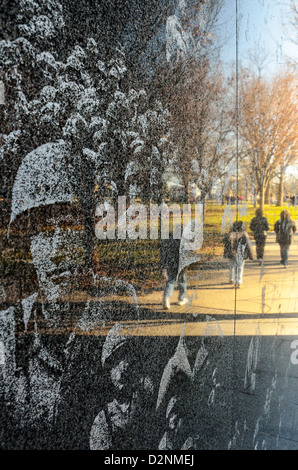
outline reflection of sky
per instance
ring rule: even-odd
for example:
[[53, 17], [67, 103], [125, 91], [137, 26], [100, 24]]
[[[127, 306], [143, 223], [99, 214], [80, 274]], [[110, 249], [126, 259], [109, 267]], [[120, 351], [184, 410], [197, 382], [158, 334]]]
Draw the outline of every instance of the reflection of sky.
[[[292, 41], [295, 33], [294, 28], [289, 22], [289, 18], [293, 19], [290, 10], [286, 5], [290, 0], [283, 2], [279, 0], [238, 0], [238, 15], [239, 47], [238, 51], [240, 64], [247, 65], [248, 51], [263, 50], [268, 56], [266, 69], [272, 71], [277, 70], [276, 66], [286, 62], [287, 58], [297, 61], [298, 57], [298, 48]], [[222, 59], [227, 63], [235, 61], [236, 25], [236, 0], [225, 0], [225, 4], [221, 16], [221, 30], [226, 39], [226, 43], [222, 51]]]

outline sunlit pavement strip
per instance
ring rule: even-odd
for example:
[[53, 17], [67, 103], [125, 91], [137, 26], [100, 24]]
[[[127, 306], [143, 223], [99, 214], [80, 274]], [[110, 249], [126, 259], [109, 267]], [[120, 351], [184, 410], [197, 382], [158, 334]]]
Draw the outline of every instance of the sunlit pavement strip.
[[[168, 311], [163, 309], [162, 304], [163, 289], [148, 294], [138, 295], [138, 305], [141, 312], [145, 312], [145, 319], [142, 313], [139, 318], [125, 319], [125, 311], [133, 302], [133, 298], [123, 295], [109, 295], [99, 299], [104, 307], [108, 311], [123, 309], [123, 315], [120, 321], [123, 328], [121, 333], [136, 336], [180, 336], [183, 330], [184, 336], [249, 336], [253, 335], [274, 336], [298, 336], [298, 246], [295, 238], [290, 250], [290, 262], [287, 269], [280, 265], [279, 247], [275, 242], [275, 235], [269, 234], [265, 255], [265, 262], [262, 267], [255, 261], [246, 262], [244, 273], [244, 282], [240, 289], [236, 289], [228, 283], [228, 268], [219, 270], [213, 269], [210, 263], [210, 270], [194, 271], [188, 271], [188, 291], [189, 303], [182, 307], [177, 305], [178, 295], [176, 290], [173, 295], [171, 309]], [[82, 335], [105, 336], [117, 321], [99, 320], [98, 324], [86, 329], [76, 328], [76, 333]], [[74, 322], [63, 325], [60, 332], [57, 328], [51, 332], [45, 329], [44, 334], [62, 334], [73, 330]], [[77, 300], [83, 301], [92, 300], [96, 302], [94, 298], [79, 293]], [[72, 301], [76, 301], [76, 296], [72, 296]]]

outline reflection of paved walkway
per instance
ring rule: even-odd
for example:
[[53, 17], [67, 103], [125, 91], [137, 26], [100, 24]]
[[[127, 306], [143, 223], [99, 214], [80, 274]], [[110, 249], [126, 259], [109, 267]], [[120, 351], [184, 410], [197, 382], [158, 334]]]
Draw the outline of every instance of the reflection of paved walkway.
[[[145, 336], [180, 336], [183, 329], [186, 336], [201, 336], [210, 335], [237, 336], [261, 334], [266, 335], [298, 335], [298, 303], [297, 299], [298, 267], [298, 235], [294, 240], [290, 250], [290, 261], [287, 270], [280, 264], [279, 247], [275, 241], [275, 235], [270, 232], [266, 246], [264, 263], [260, 266], [257, 261], [246, 261], [244, 276], [244, 282], [240, 289], [236, 289], [228, 283], [228, 263], [225, 259], [209, 262], [197, 269], [189, 269], [187, 274], [189, 303], [182, 307], [177, 305], [178, 291], [174, 292], [170, 311], [164, 310], [162, 306], [163, 286], [158, 290], [145, 294], [138, 294], [137, 298], [140, 315], [138, 322], [136, 315], [132, 315], [128, 304], [133, 303], [133, 297], [109, 294], [100, 298], [103, 307], [106, 311], [113, 312], [112, 318], [105, 323], [94, 329], [93, 334], [106, 334], [115, 321], [120, 321], [129, 328], [130, 334]], [[95, 300], [85, 292], [71, 293], [72, 302], [83, 302]]]
[[170, 311], [162, 310], [162, 290], [138, 297], [140, 307], [159, 313], [159, 320], [164, 319], [157, 323], [143, 324], [138, 334], [161, 335], [176, 335], [181, 333], [181, 319], [186, 322], [185, 334], [189, 336], [204, 334], [207, 326], [206, 321], [202, 321], [207, 315], [217, 321], [217, 328], [212, 330], [224, 335], [246, 335], [255, 334], [257, 329], [263, 335], [287, 334], [298, 335], [298, 304], [297, 300], [298, 270], [298, 241], [295, 237], [290, 250], [290, 260], [289, 265], [286, 269], [280, 264], [279, 247], [275, 241], [275, 234], [269, 233], [267, 242], [264, 263], [260, 266], [257, 261], [247, 261], [245, 267], [244, 282], [240, 289], [236, 289], [228, 283], [228, 266], [225, 259], [218, 263], [211, 263], [199, 270], [188, 270], [188, 293], [190, 301], [188, 305], [181, 307], [177, 305], [178, 291], [174, 292]]
[[[275, 236], [272, 232], [268, 237], [264, 263], [261, 267], [256, 261], [248, 261], [245, 266], [244, 285], [238, 290], [228, 284], [228, 266], [224, 259], [219, 264], [211, 263], [200, 270], [188, 272], [189, 286], [188, 292], [191, 302], [182, 308], [177, 305], [177, 291], [173, 297], [173, 303], [169, 312], [162, 309], [162, 290], [138, 297], [140, 308], [147, 311], [146, 317], [140, 326], [138, 334], [152, 336], [169, 336], [177, 336], [184, 332], [188, 346], [194, 343], [203, 336], [209, 340], [209, 367], [213, 372], [212, 376], [217, 385], [213, 407], [204, 406], [204, 385], [200, 390], [203, 404], [200, 408], [199, 424], [201, 439], [198, 443], [198, 448], [217, 449], [226, 448], [227, 436], [231, 434], [230, 449], [293, 449], [298, 450], [298, 364], [292, 359], [298, 335], [298, 307], [297, 298], [298, 276], [298, 238], [295, 238], [290, 250], [290, 261], [287, 269], [280, 264], [279, 247], [275, 241]], [[207, 371], [201, 379], [203, 385], [206, 379]], [[150, 317], [155, 320], [150, 322]]]
[[182, 308], [177, 305], [177, 290], [174, 295], [170, 312], [162, 309], [163, 287], [149, 294], [138, 295], [139, 319], [129, 304], [133, 299], [124, 295], [109, 295], [100, 299], [102, 307], [112, 314], [112, 318], [103, 325], [93, 328], [87, 335], [105, 335], [115, 321], [119, 321], [126, 327], [123, 331], [135, 336], [143, 356], [147, 358], [154, 371], [160, 373], [166, 361], [163, 355], [165, 351], [170, 355], [178, 343], [180, 334], [184, 332], [185, 354], [181, 356], [182, 369], [186, 356], [190, 364], [199, 364], [197, 353], [203, 341], [209, 356], [196, 377], [196, 387], [185, 395], [185, 401], [194, 411], [195, 436], [197, 449], [227, 449], [230, 441], [232, 449], [298, 449], [298, 365], [292, 361], [293, 341], [298, 340], [298, 306], [297, 302], [298, 270], [298, 244], [295, 238], [290, 250], [290, 262], [287, 270], [280, 265], [279, 248], [275, 241], [275, 236], [271, 233], [268, 237], [263, 267], [255, 261], [246, 262], [243, 287], [236, 289], [228, 283], [228, 263], [223, 259], [204, 265], [200, 269], [188, 271], [188, 294], [191, 302]]
[[[181, 308], [177, 304], [177, 291], [173, 297], [173, 303], [170, 311], [162, 310], [163, 289], [148, 294], [138, 295], [139, 317], [129, 303], [134, 301], [131, 296], [117, 294], [95, 299], [80, 291], [77, 298], [72, 292], [72, 302], [77, 303], [99, 301], [102, 308], [112, 315], [91, 329], [76, 333], [88, 336], [102, 336], [108, 333], [112, 325], [117, 321], [128, 328], [129, 333], [134, 335], [140, 354], [154, 373], [161, 374], [171, 354], [178, 350], [177, 357], [184, 367], [186, 358], [197, 373], [195, 385], [191, 390], [186, 389], [185, 402], [194, 412], [195, 438], [199, 449], [226, 449], [231, 441], [231, 448], [242, 449], [262, 448], [271, 449], [298, 449], [298, 365], [291, 361], [292, 342], [298, 339], [298, 313], [296, 280], [298, 264], [298, 246], [295, 239], [290, 251], [290, 264], [286, 270], [279, 264], [279, 248], [275, 241], [274, 234], [269, 234], [264, 265], [260, 266], [255, 260], [246, 263], [243, 287], [237, 290], [228, 284], [228, 268], [226, 260], [210, 263], [197, 270], [188, 270], [190, 304]], [[207, 361], [200, 365], [200, 354], [203, 336], [203, 342], [208, 354]], [[185, 349], [178, 349], [179, 337], [183, 331], [185, 335]], [[53, 334], [61, 333], [72, 326], [65, 323], [62, 331], [54, 330]]]

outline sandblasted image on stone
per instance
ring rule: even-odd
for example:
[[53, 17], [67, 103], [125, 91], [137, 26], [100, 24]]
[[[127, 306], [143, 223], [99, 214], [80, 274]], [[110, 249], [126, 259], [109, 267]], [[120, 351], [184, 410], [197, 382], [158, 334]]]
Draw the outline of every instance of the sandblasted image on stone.
[[192, 0], [131, 1], [5, 0], [1, 17], [0, 94], [1, 131], [0, 160], [1, 261], [0, 266], [0, 450], [52, 450], [143, 451], [187, 452], [191, 457], [198, 450], [298, 449], [297, 404], [297, 269], [298, 257], [296, 233], [298, 192], [297, 153], [297, 6], [294, 1]]

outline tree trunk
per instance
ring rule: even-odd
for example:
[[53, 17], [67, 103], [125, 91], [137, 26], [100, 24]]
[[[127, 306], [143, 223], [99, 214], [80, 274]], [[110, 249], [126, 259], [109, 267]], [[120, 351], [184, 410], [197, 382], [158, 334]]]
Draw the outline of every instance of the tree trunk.
[[97, 249], [96, 237], [95, 232], [95, 228], [94, 211], [89, 209], [85, 210], [84, 209], [85, 223], [86, 247], [86, 252], [85, 261], [86, 267], [91, 268], [96, 268], [99, 260]]
[[279, 180], [278, 197], [277, 202], [277, 206], [283, 206], [283, 202], [284, 196], [283, 192], [284, 178], [284, 168], [281, 168], [281, 170]]
[[209, 191], [209, 190], [210, 189], [205, 187], [201, 192], [201, 202], [203, 205], [203, 221], [205, 216], [206, 199], [207, 196]]
[[270, 182], [268, 182], [266, 186], [265, 193], [265, 201], [264, 199], [265, 204], [270, 204]]
[[97, 241], [95, 233], [95, 222], [96, 200], [95, 192], [94, 191], [96, 182], [92, 165], [85, 161], [82, 161], [81, 168], [80, 167], [81, 173], [77, 172], [77, 176], [78, 184], [76, 193], [84, 216], [85, 246], [85, 263], [87, 268], [95, 268], [98, 260], [97, 247]]
[[81, 205], [84, 216], [85, 240], [86, 244], [85, 249], [85, 263], [87, 268], [96, 268], [98, 263], [97, 242], [95, 231], [95, 222], [96, 200], [94, 190], [94, 182], [93, 178], [87, 179], [86, 177], [85, 182], [85, 186], [86, 192], [84, 198], [84, 193], [80, 195], [79, 201]]
[[187, 174], [185, 174], [183, 180], [185, 194], [184, 195], [184, 203], [186, 203], [186, 204], [190, 203], [190, 196], [189, 179], [189, 175]]
[[262, 211], [264, 210], [265, 198], [266, 188], [265, 190], [265, 186], [264, 183], [261, 187], [259, 195], [260, 197], [259, 203], [259, 207]]

